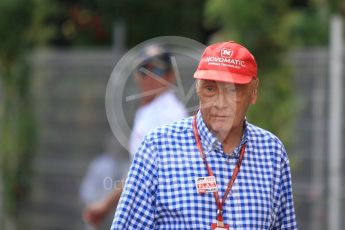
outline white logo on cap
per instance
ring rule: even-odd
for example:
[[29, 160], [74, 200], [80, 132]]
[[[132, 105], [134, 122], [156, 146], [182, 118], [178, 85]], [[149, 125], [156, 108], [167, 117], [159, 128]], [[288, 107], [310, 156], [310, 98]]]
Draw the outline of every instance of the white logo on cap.
[[222, 57], [226, 57], [230, 58], [232, 56], [233, 52], [233, 51], [229, 49], [224, 48], [222, 49], [221, 50], [221, 54], [220, 52], [221, 56]]

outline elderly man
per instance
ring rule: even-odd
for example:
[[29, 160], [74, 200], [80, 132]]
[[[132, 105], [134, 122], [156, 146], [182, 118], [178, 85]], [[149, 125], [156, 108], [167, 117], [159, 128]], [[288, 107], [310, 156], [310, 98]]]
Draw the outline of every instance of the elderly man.
[[284, 146], [278, 138], [271, 133], [247, 122], [245, 116], [249, 106], [256, 102], [258, 83], [256, 62], [252, 54], [244, 47], [234, 42], [226, 42], [210, 45], [204, 52], [194, 76], [197, 80], [197, 94], [200, 100], [200, 109], [194, 116], [157, 129], [146, 136], [134, 158], [124, 190], [111, 229], [297, 229], [293, 203], [289, 162]]

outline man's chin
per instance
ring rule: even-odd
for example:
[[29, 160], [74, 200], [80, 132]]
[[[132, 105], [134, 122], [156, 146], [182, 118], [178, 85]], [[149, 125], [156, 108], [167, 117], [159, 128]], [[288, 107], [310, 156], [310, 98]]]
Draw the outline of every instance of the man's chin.
[[224, 117], [213, 117], [210, 122], [212, 127], [216, 130], [222, 131], [223, 130], [227, 131], [231, 129], [234, 121], [232, 118]]
[[222, 124], [214, 124], [212, 127], [212, 132], [218, 136], [219, 137], [224, 137], [228, 135], [231, 129], [231, 126], [225, 125], [223, 124], [225, 123], [220, 123]]

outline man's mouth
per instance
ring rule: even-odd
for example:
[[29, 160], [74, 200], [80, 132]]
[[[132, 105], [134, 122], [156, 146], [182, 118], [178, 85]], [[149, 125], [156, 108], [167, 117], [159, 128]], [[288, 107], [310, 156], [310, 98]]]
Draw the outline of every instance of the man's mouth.
[[215, 114], [211, 113], [210, 115], [216, 117], [232, 117], [233, 115], [233, 114], [229, 112], [229, 113], [220, 114], [216, 113]]
[[211, 115], [211, 117], [218, 119], [228, 119], [234, 117], [231, 115]]

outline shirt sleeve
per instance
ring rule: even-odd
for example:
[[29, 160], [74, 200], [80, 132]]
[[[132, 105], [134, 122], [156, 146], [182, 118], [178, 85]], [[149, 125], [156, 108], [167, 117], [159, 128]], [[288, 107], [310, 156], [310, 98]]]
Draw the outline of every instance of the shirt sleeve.
[[154, 221], [155, 217], [155, 193], [157, 185], [157, 173], [154, 154], [155, 152], [152, 144], [151, 144], [144, 140], [135, 156], [129, 172], [127, 180], [116, 211], [111, 230], [121, 229], [154, 229], [155, 223]]
[[297, 225], [294, 207], [293, 200], [292, 188], [290, 168], [288, 159], [285, 159], [282, 164], [280, 177], [279, 190], [279, 198], [276, 216], [276, 220], [272, 229], [277, 230], [287, 229], [292, 230], [297, 230]]

